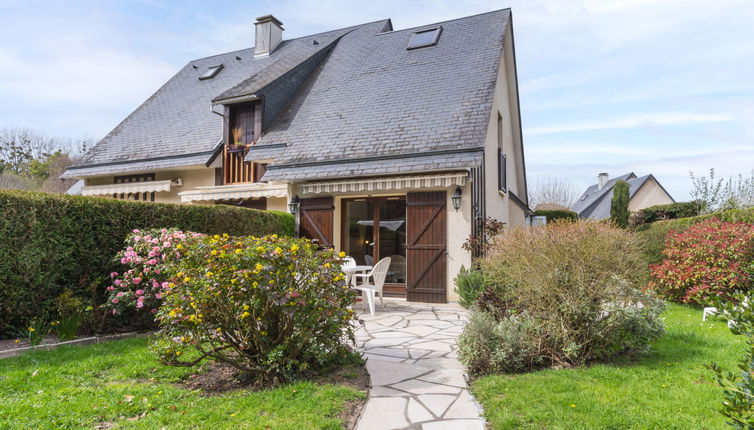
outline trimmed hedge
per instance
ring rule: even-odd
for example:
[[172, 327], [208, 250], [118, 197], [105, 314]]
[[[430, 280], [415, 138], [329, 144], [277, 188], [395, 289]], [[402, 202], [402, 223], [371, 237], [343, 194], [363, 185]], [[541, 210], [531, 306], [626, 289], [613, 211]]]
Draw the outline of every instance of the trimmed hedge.
[[644, 224], [634, 228], [638, 235], [646, 242], [644, 248], [645, 259], [648, 264], [660, 264], [663, 260], [662, 252], [665, 246], [665, 239], [668, 232], [672, 230], [678, 232], [684, 231], [693, 225], [705, 220], [715, 218], [728, 222], [742, 222], [754, 224], [754, 207], [743, 209], [737, 209], [713, 213], [699, 216], [682, 218], [671, 220], [658, 221], [650, 224]]
[[105, 279], [111, 272], [120, 268], [115, 259], [115, 254], [123, 248], [127, 235], [135, 228], [173, 228], [210, 234], [251, 235], [277, 234], [292, 235], [294, 230], [293, 216], [281, 212], [261, 211], [222, 205], [186, 205], [134, 202], [109, 199], [5, 190], [0, 190], [0, 336], [12, 334], [13, 327], [19, 327], [33, 317], [50, 315], [54, 301], [66, 288], [96, 307], [104, 300]]
[[559, 219], [578, 220], [578, 215], [576, 212], [565, 210], [536, 210], [534, 213], [535, 216], [546, 216], [548, 223]]
[[700, 203], [695, 201], [690, 202], [679, 202], [668, 204], [651, 206], [636, 212], [631, 215], [630, 224], [634, 226], [650, 223], [658, 221], [691, 217], [698, 215]]

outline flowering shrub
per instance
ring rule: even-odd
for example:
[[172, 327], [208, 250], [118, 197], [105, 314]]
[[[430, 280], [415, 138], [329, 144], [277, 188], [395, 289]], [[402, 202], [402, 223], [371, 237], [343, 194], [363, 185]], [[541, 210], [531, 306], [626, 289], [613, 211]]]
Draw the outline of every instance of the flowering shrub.
[[180, 251], [184, 243], [202, 236], [196, 233], [187, 233], [174, 229], [156, 229], [141, 231], [135, 228], [127, 239], [127, 247], [117, 254], [117, 259], [129, 269], [121, 273], [113, 272], [110, 275], [114, 283], [107, 288], [109, 297], [106, 305], [111, 309], [114, 314], [120, 314], [125, 312], [146, 310], [152, 313], [156, 313], [162, 298], [162, 290], [168, 286], [168, 267], [176, 262], [181, 255]]
[[660, 264], [650, 266], [651, 278], [649, 286], [663, 296], [672, 301], [705, 303], [711, 298], [718, 296], [726, 296], [737, 290], [746, 290], [752, 286], [746, 272], [747, 267], [754, 259], [754, 224], [724, 222], [717, 219], [710, 219], [694, 225], [680, 233], [670, 231], [667, 236], [663, 253], [666, 259]]
[[[157, 313], [162, 336], [154, 345], [167, 365], [193, 365], [208, 357], [227, 363], [264, 382], [278, 382], [305, 372], [321, 370], [340, 361], [356, 357], [347, 340], [353, 341], [353, 322], [355, 313], [350, 309], [356, 294], [345, 285], [339, 257], [330, 250], [318, 250], [307, 240], [273, 236], [236, 238], [218, 235], [198, 238], [177, 251], [182, 255], [170, 266], [171, 278], [162, 294], [162, 305]], [[184, 354], [189, 349], [197, 350], [198, 354]], [[185, 361], [188, 355], [196, 358]]]

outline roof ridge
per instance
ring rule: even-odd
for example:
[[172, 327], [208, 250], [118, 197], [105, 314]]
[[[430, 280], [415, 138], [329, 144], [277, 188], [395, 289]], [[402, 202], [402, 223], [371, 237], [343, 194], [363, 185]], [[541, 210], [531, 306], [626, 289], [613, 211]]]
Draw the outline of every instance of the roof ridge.
[[397, 30], [393, 30], [380, 33], [378, 35], [388, 34], [419, 29], [425, 27], [447, 23], [481, 16], [491, 14], [497, 13], [505, 11], [511, 11], [510, 7], [507, 8], [499, 9], [491, 11], [470, 15], [463, 17], [445, 20], [416, 26]]
[[[380, 22], [389, 21], [390, 17], [386, 19], [381, 19], [373, 21], [330, 30], [324, 31], [317, 33], [297, 37], [289, 39], [283, 39], [281, 43], [284, 42], [288, 42], [311, 37], [322, 35], [328, 33], [330, 33], [347, 30], [352, 30], [356, 28]], [[249, 50], [253, 50], [254, 46], [249, 47], [241, 49], [212, 55], [204, 57], [193, 59], [186, 63], [189, 64], [196, 61], [200, 61], [209, 59], [215, 57], [223, 56], [237, 53]]]

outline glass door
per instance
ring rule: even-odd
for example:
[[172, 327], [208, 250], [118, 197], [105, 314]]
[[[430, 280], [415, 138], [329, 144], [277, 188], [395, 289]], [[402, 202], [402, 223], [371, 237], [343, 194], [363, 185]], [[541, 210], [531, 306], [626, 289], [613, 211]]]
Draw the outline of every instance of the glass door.
[[395, 197], [375, 197], [343, 200], [343, 217], [342, 250], [348, 255], [354, 258], [359, 265], [373, 265], [382, 258], [390, 257], [391, 261], [386, 280], [386, 292], [392, 292], [398, 295], [405, 295], [406, 269], [406, 202], [403, 196]]

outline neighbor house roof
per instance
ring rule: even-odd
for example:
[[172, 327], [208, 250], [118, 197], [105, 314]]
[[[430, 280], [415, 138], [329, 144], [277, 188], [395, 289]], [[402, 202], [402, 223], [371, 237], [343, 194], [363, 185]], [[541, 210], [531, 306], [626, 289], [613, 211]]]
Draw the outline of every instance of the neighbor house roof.
[[659, 186], [659, 182], [651, 174], [639, 177], [632, 172], [609, 180], [603, 188], [599, 189], [598, 184], [591, 185], [587, 189], [571, 207], [571, 210], [579, 214], [579, 218], [605, 219], [610, 217], [610, 213], [614, 187], [619, 180], [623, 180], [629, 184], [629, 199], [633, 197], [638, 190], [648, 181], [652, 178]]
[[[287, 181], [459, 169], [479, 166], [490, 118], [493, 95], [502, 55], [504, 34], [510, 23], [510, 13], [508, 9], [393, 32], [389, 19], [285, 41], [267, 57], [254, 58], [252, 48], [191, 61], [90, 151], [78, 165], [70, 168], [62, 177], [81, 177], [208, 164], [222, 141], [223, 124], [218, 104], [259, 97], [264, 100], [263, 134], [246, 160], [272, 160], [263, 179]], [[408, 44], [415, 32], [432, 28], [441, 29], [436, 45], [408, 50]], [[200, 81], [199, 77], [218, 63], [225, 67], [213, 78]]]

